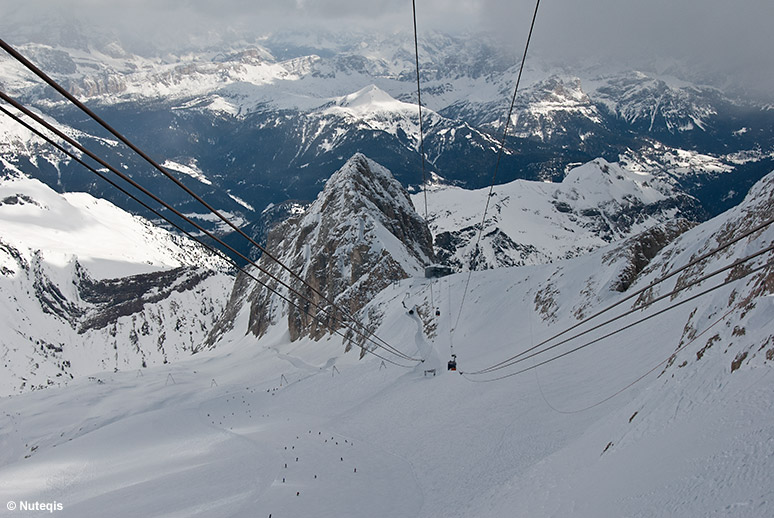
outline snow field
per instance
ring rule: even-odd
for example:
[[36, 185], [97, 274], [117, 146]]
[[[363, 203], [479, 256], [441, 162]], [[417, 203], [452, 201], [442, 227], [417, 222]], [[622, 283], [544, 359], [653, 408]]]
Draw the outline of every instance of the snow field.
[[53, 266], [68, 267], [76, 257], [95, 279], [115, 278], [179, 266], [196, 262], [215, 267], [223, 267], [223, 260], [213, 258], [162, 229], [157, 228], [141, 218], [133, 216], [110, 203], [85, 193], [59, 194], [38, 180], [23, 176], [15, 178], [7, 178], [0, 181], [0, 220], [2, 224], [2, 239], [25, 252], [28, 257], [39, 250], [43, 260]]
[[[367, 308], [383, 315], [377, 334], [405, 352], [427, 358], [427, 362], [404, 370], [370, 355], [359, 361], [357, 349], [346, 354], [340, 339], [288, 341], [287, 326], [277, 325], [259, 341], [245, 333], [247, 321], [243, 315], [217, 348], [172, 365], [105, 373], [64, 387], [0, 399], [0, 498], [63, 502], [59, 516], [80, 516], [110, 509], [113, 516], [247, 516], [426, 517], [771, 516], [774, 421], [770, 403], [774, 388], [770, 357], [774, 305], [770, 296], [756, 296], [754, 308], [739, 304], [769, 278], [748, 277], [678, 309], [529, 372], [489, 383], [475, 383], [515, 371], [514, 367], [482, 376], [446, 372], [443, 368], [453, 345], [461, 372], [470, 373], [511, 357], [624, 296], [608, 290], [621, 265], [604, 263], [604, 249], [575, 260], [549, 265], [475, 272], [458, 322], [467, 273], [432, 281], [415, 278], [395, 283], [375, 296]], [[689, 232], [667, 248], [631, 290], [714, 245], [713, 234], [743, 209]], [[769, 228], [709, 262], [707, 272], [772, 240]], [[600, 330], [556, 348], [559, 354], [607, 332]], [[648, 372], [672, 355], [682, 343], [687, 345], [667, 367]], [[666, 299], [642, 312], [649, 315], [675, 301]], [[749, 354], [734, 371], [730, 365], [741, 350]], [[679, 280], [675, 278], [653, 294], [667, 293]], [[436, 376], [424, 376], [426, 366], [440, 366]], [[617, 328], [641, 316], [636, 313], [613, 325]], [[628, 304], [609, 312], [612, 317], [632, 306]], [[682, 299], [704, 288], [696, 287], [676, 298]], [[430, 286], [439, 317], [430, 306]], [[518, 364], [534, 366], [543, 356]]]
[[[311, 375], [306, 368], [297, 369], [268, 349], [258, 356], [269, 362], [268, 371], [289, 366], [287, 377], [253, 386], [238, 387], [218, 384], [216, 377], [206, 389], [206, 362], [224, 363], [219, 359], [208, 359], [191, 372], [191, 364], [170, 369], [146, 369], [143, 374], [113, 373], [71, 388], [85, 398], [70, 402], [71, 410], [44, 417], [42, 412], [34, 412], [35, 420], [5, 418], [10, 422], [31, 425], [25, 430], [16, 429], [10, 435], [34, 435], [34, 429], [70, 428], [80, 422], [78, 429], [59, 438], [52, 435], [37, 438], [54, 442], [38, 448], [47, 451], [11, 465], [5, 473], [16, 482], [2, 485], [5, 500], [65, 501], [64, 516], [95, 515], [102, 509], [112, 509], [116, 516], [152, 515], [159, 516], [260, 516], [263, 510], [276, 516], [295, 516], [313, 513], [318, 516], [359, 516], [366, 508], [371, 516], [387, 516], [397, 510], [409, 516], [419, 509], [421, 498], [408, 463], [367, 440], [357, 442], [321, 424], [328, 420], [311, 413], [289, 411], [286, 393], [302, 398], [310, 383], [320, 386], [339, 383], [326, 371]], [[393, 501], [396, 486], [404, 497], [398, 502]], [[49, 401], [40, 397], [39, 406], [46, 407]], [[402, 483], [392, 478], [400, 472]], [[247, 378], [244, 368], [240, 378]]]
[[167, 409], [141, 413], [98, 428], [51, 451], [50, 455], [18, 465], [8, 473], [11, 481], [4, 485], [3, 496], [7, 500], [53, 501], [66, 502], [65, 516], [99, 516], [108, 511], [114, 515], [175, 516], [228, 515], [238, 510], [245, 495], [254, 491], [269, 475], [264, 467], [272, 452], [239, 436], [205, 426], [194, 412], [178, 409]]
[[[76, 516], [110, 507], [116, 516], [135, 516], [137, 510], [159, 516], [480, 516], [514, 516], [691, 515], [696, 508], [708, 515], [750, 511], [745, 516], [758, 516], [771, 505], [765, 489], [770, 476], [771, 442], [764, 440], [774, 424], [767, 407], [774, 384], [766, 366], [741, 369], [709, 393], [695, 365], [687, 379], [657, 378], [657, 371], [629, 391], [587, 411], [577, 411], [607, 397], [669, 355], [677, 345], [669, 334], [686, 316], [678, 313], [665, 320], [652, 321], [639, 330], [530, 372], [495, 383], [475, 383], [441, 369], [435, 377], [423, 375], [424, 365], [405, 371], [371, 356], [357, 362], [357, 351], [345, 354], [339, 341], [287, 343], [282, 331], [270, 332], [266, 344], [243, 338], [175, 365], [101, 375], [99, 381], [75, 381], [70, 387], [28, 394], [0, 401], [3, 456], [0, 471], [2, 498], [56, 499], [65, 505], [59, 516]], [[536, 340], [566, 324], [564, 318], [546, 326], [529, 308], [532, 295], [552, 274], [546, 266], [476, 273], [454, 340], [462, 370], [485, 366], [516, 352], [531, 327]], [[409, 354], [426, 354], [444, 366], [449, 344], [446, 337], [457, 311], [447, 311], [449, 293], [455, 310], [466, 276], [457, 275], [434, 281], [435, 302], [442, 310], [435, 338], [422, 338], [419, 319], [402, 306], [427, 308], [430, 287], [425, 279], [406, 280], [385, 290], [372, 302], [387, 310], [379, 334]], [[567, 273], [557, 291], [577, 289], [584, 281]], [[762, 306], [756, 320], [772, 310]]]

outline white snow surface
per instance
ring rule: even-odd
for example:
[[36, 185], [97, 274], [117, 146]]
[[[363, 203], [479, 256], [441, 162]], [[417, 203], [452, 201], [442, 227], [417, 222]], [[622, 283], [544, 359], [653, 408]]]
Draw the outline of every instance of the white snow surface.
[[352, 94], [344, 96], [338, 103], [340, 107], [349, 109], [354, 113], [361, 115], [371, 114], [380, 111], [409, 111], [413, 113], [417, 110], [416, 105], [405, 103], [392, 98], [388, 93], [372, 84]]
[[[145, 365], [163, 364], [187, 356], [200, 343], [219, 314], [233, 279], [225, 270], [224, 260], [210, 256], [203, 248], [127, 213], [108, 202], [83, 193], [58, 194], [43, 183], [20, 174], [7, 176], [0, 181], [0, 328], [2, 332], [0, 351], [4, 373], [0, 380], [0, 394], [5, 395], [65, 384], [74, 379], [107, 369], [135, 369]], [[148, 279], [148, 274], [155, 276], [155, 286]]]
[[210, 254], [139, 217], [131, 215], [105, 200], [96, 198], [86, 193], [57, 193], [41, 182], [21, 174], [0, 180], [0, 240], [26, 252], [29, 258], [34, 254], [40, 254], [45, 262], [60, 268], [72, 263], [76, 258], [94, 279], [114, 278], [188, 265], [200, 265], [221, 268], [225, 266], [222, 260], [210, 258]]
[[[635, 168], [599, 159], [571, 169], [561, 183], [518, 180], [494, 187], [490, 201], [480, 246], [489, 265], [498, 263], [491, 233], [497, 229], [523, 249], [501, 252], [513, 255], [512, 260], [517, 264], [539, 264], [582, 254], [608, 244], [594, 223], [597, 214], [607, 220], [607, 213], [615, 213], [634, 203], [649, 205], [665, 199], [671, 192], [671, 187], [645, 167]], [[434, 235], [468, 229], [471, 239], [454, 255], [461, 262], [473, 253], [482, 216], [490, 192], [489, 188], [469, 190], [453, 186], [431, 185], [427, 190], [428, 223]], [[638, 233], [670, 217], [668, 213], [643, 218], [627, 230], [629, 235]], [[416, 207], [424, 207], [424, 191], [411, 196]], [[625, 236], [616, 232], [612, 237], [617, 239]], [[585, 216], [591, 210], [593, 217]]]
[[[474, 383], [517, 371], [514, 367], [483, 376], [450, 374], [443, 367], [453, 345], [461, 370], [470, 373], [509, 358], [576, 322], [576, 315], [608, 306], [626, 295], [607, 290], [617, 271], [616, 244], [590, 254], [554, 264], [473, 272], [465, 305], [460, 305], [467, 274], [431, 281], [419, 278], [405, 280], [380, 292], [368, 306], [385, 314], [377, 334], [406, 353], [427, 359], [411, 368], [401, 368], [370, 355], [360, 362], [356, 351], [344, 354], [340, 339], [287, 341], [287, 328], [277, 325], [259, 342], [234, 331], [215, 348], [187, 361], [135, 371], [105, 372], [60, 388], [0, 399], [0, 502], [62, 504], [55, 516], [245, 516], [385, 517], [714, 516], [758, 517], [774, 515], [774, 413], [770, 412], [774, 391], [771, 283], [753, 275], [614, 336], [528, 372], [487, 383]], [[772, 204], [774, 177], [768, 177], [766, 189], [754, 189], [743, 206], [691, 230], [661, 252], [631, 289], [635, 290], [717, 244], [719, 232], [732, 231], [740, 218], [761, 219], [762, 200]], [[774, 230], [768, 227], [711, 259], [703, 272], [727, 264], [774, 241]], [[667, 299], [621, 322], [652, 313], [675, 301]], [[682, 280], [673, 278], [653, 293], [666, 293]], [[681, 301], [705, 288], [706, 283], [676, 297]], [[575, 341], [552, 351], [557, 355], [580, 344]], [[431, 284], [439, 317], [429, 306]], [[429, 332], [417, 314], [434, 323]], [[681, 346], [673, 363], [662, 365]], [[747, 353], [732, 372], [732, 361]], [[48, 510], [23, 515], [50, 516]], [[518, 365], [533, 366], [542, 356]], [[631, 301], [612, 311], [620, 315]]]
[[212, 185], [212, 183], [198, 167], [194, 159], [190, 165], [183, 164], [170, 160], [166, 160], [162, 165], [163, 168], [174, 170], [187, 175], [197, 180], [206, 185]]

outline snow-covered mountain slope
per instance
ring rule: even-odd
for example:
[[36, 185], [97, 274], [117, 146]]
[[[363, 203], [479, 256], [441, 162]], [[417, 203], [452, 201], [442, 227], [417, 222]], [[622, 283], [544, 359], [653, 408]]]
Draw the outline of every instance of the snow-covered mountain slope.
[[[314, 46], [291, 42], [294, 37], [302, 39], [310, 35], [279, 35], [261, 40], [261, 44], [243, 42], [215, 49], [183, 50], [163, 56], [143, 56], [126, 51], [116, 42], [79, 48], [30, 42], [20, 46], [21, 51], [60, 80], [78, 96], [106, 104], [167, 102], [177, 109], [210, 111], [213, 115], [243, 117], [269, 109], [308, 112], [373, 84], [395, 98], [415, 103], [413, 48], [410, 34], [385, 35], [373, 34], [336, 35], [337, 43], [318, 38]], [[649, 134], [685, 134], [694, 130], [705, 135], [721, 129], [713, 121], [741, 103], [724, 95], [720, 90], [652, 72], [577, 67], [571, 71], [533, 60], [528, 67], [522, 91], [518, 96], [512, 121], [512, 134], [521, 138], [581, 143], [597, 133], [608, 139], [621, 122]], [[423, 37], [421, 70], [426, 105], [445, 117], [495, 131], [502, 125], [506, 101], [516, 73], [515, 58], [482, 41], [432, 33]], [[0, 76], [15, 94], [33, 99], [40, 96], [40, 87], [9, 57], [0, 55]]]
[[[771, 266], [740, 277], [773, 259], [771, 253], [620, 320], [614, 329], [651, 314], [653, 318], [530, 371], [486, 383], [475, 383], [517, 371], [601, 337], [608, 327], [578, 338], [537, 357], [484, 377], [471, 374], [522, 352], [587, 315], [649, 285], [657, 277], [773, 216], [774, 177], [770, 176], [756, 187], [741, 207], [686, 232], [656, 254], [623, 293], [613, 288], [630, 261], [633, 241], [616, 242], [590, 254], [554, 264], [473, 272], [465, 305], [460, 306], [467, 275], [454, 275], [431, 282], [442, 314], [435, 318], [429, 304], [431, 280], [409, 278], [376, 294], [367, 306], [384, 312], [377, 334], [407, 353], [423, 355], [425, 362], [407, 370], [382, 364], [378, 358], [343, 352], [340, 338], [288, 340], [287, 327], [260, 338], [231, 335], [218, 351], [205, 351], [184, 362], [146, 369], [142, 378], [131, 372], [106, 373], [65, 387], [0, 400], [0, 500], [61, 504], [60, 517], [96, 514], [109, 507], [113, 516], [184, 513], [190, 516], [419, 516], [423, 517], [602, 516], [769, 516], [774, 508], [771, 499], [774, 419], [769, 404], [774, 393]], [[767, 227], [683, 273], [683, 278], [708, 273], [773, 243], [774, 229]], [[442, 370], [452, 344], [465, 377]], [[653, 296], [687, 284], [677, 275], [655, 289]], [[730, 284], [693, 301], [688, 299], [725, 278]], [[618, 315], [644, 298], [631, 300], [609, 313]], [[654, 313], [677, 301], [685, 303], [660, 316]], [[435, 321], [428, 334], [422, 319]], [[418, 309], [411, 315], [402, 303]]]
[[630, 123], [647, 125], [649, 131], [665, 131], [673, 133], [684, 132], [695, 129], [706, 130], [707, 123], [716, 112], [715, 104], [722, 94], [719, 90], [695, 85], [672, 77], [654, 77], [638, 70], [628, 75], [609, 78], [599, 78], [594, 89], [595, 97], [611, 111]]
[[[350, 94], [354, 83], [364, 86], [375, 79], [397, 96], [411, 93], [414, 68], [413, 37], [408, 33], [388, 34], [356, 32], [278, 33], [263, 37], [221, 43], [202, 48], [180, 46], [163, 52], [155, 48], [140, 50], [122, 43], [115, 37], [100, 38], [92, 32], [61, 38], [25, 34], [17, 28], [8, 28], [17, 35], [9, 41], [18, 43], [22, 51], [45, 68], [58, 75], [81, 95], [113, 102], [123, 99], [148, 100], [156, 98], [182, 99], [212, 95], [206, 106], [217, 111], [230, 106], [235, 114], [253, 110], [268, 101], [281, 108], [320, 106], [317, 100]], [[493, 71], [504, 72], [513, 63], [499, 54], [491, 44], [475, 38], [459, 38], [432, 32], [421, 39], [422, 72], [430, 83], [429, 99], [450, 89], [443, 81], [468, 78], [485, 83], [485, 76]], [[35, 83], [4, 56], [0, 60], [0, 74], [15, 90], [32, 87]], [[486, 88], [489, 95], [498, 96], [496, 88]]]
[[[343, 327], [341, 317], [333, 318], [331, 303], [349, 314], [355, 314], [377, 293], [393, 282], [423, 274], [425, 266], [433, 261], [432, 240], [428, 228], [416, 212], [408, 194], [387, 169], [361, 154], [356, 154], [331, 176], [317, 199], [303, 212], [282, 222], [269, 232], [266, 247], [279, 262], [298, 274], [311, 288], [285, 270], [273, 259], [264, 254], [258, 264], [260, 270], [253, 268], [252, 274], [294, 303], [293, 307], [246, 275], [239, 275], [224, 315], [208, 340], [209, 345], [222, 340], [224, 333], [232, 332], [239, 336], [247, 334], [261, 337], [272, 327], [288, 328], [291, 341], [308, 334], [316, 338]], [[371, 329], [379, 323], [378, 313], [369, 314], [367, 324]], [[364, 337], [350, 336], [360, 346]], [[316, 314], [322, 321], [314, 320]]]
[[40, 254], [45, 262], [61, 267], [76, 258], [93, 279], [114, 278], [183, 266], [199, 265], [210, 268], [224, 268], [224, 262], [191, 242], [157, 227], [142, 219], [122, 211], [110, 203], [83, 193], [57, 193], [38, 180], [20, 174], [0, 179], [0, 218], [3, 241], [18, 248], [30, 250], [30, 254]]
[[2, 308], [0, 353], [5, 371], [0, 388], [3, 395], [68, 382], [75, 377], [109, 369], [134, 369], [177, 360], [189, 354], [206, 334], [224, 305], [232, 277], [226, 274], [224, 261], [210, 256], [204, 249], [85, 193], [58, 194], [37, 180], [20, 175], [5, 177], [0, 183], [0, 302]]
[[[584, 254], [606, 244], [641, 232], [650, 227], [678, 218], [694, 221], [700, 218], [698, 203], [677, 188], [674, 179], [651, 167], [624, 166], [598, 159], [569, 171], [561, 183], [538, 182], [519, 180], [496, 187], [489, 202], [487, 217], [478, 250], [476, 245], [489, 189], [470, 191], [455, 187], [435, 186], [427, 191], [429, 225], [434, 235], [436, 254], [439, 260], [460, 269], [476, 269], [544, 263]], [[423, 204], [424, 192], [413, 196], [414, 204]]]
[[[427, 159], [431, 168], [443, 169], [460, 153], [471, 152], [493, 160], [497, 149], [497, 142], [492, 136], [471, 126], [464, 121], [449, 119], [427, 108], [423, 109], [423, 125], [424, 135], [420, 137], [419, 113], [416, 105], [398, 100], [374, 84], [370, 84], [354, 92], [320, 100], [321, 106], [297, 113], [291, 118], [284, 113], [264, 112], [256, 118], [266, 117], [260, 123], [263, 129], [298, 141], [292, 149], [275, 151], [275, 156], [282, 153], [290, 166], [305, 170], [310, 166], [331, 161], [331, 156], [349, 156], [358, 152], [400, 165], [393, 170], [403, 184], [415, 185], [421, 182], [420, 166], [418, 158], [421, 137], [423, 137]], [[513, 161], [513, 152], [505, 150], [505, 162]]]
[[[541, 141], [547, 141], [559, 135], [582, 138], [584, 132], [579, 128], [586, 127], [585, 133], [594, 128], [604, 128], [604, 121], [592, 98], [584, 91], [581, 79], [576, 76], [551, 75], [529, 85], [518, 95], [511, 121], [511, 134], [519, 138], [535, 138]], [[443, 113], [448, 116], [463, 117], [479, 126], [499, 129], [504, 121], [502, 93], [497, 93], [490, 99], [466, 97], [443, 109]]]
[[[771, 513], [772, 502], [770, 497], [773, 421], [770, 414], [770, 401], [774, 388], [771, 371], [774, 366], [774, 304], [772, 300], [772, 252], [733, 268], [669, 301], [681, 301], [725, 280], [731, 284], [687, 304], [672, 317], [619, 336], [608, 352], [625, 348], [628, 354], [663, 348], [661, 362], [638, 365], [641, 374], [647, 376], [638, 395], [588, 428], [580, 438], [544, 459], [523, 475], [504, 484], [497, 503], [487, 506], [484, 514], [567, 515], [588, 516], [646, 514], [653, 516], [699, 515], [763, 516]], [[657, 278], [771, 219], [774, 215], [774, 176], [770, 175], [753, 188], [741, 206], [687, 232], [660, 253], [631, 288], [643, 288]], [[653, 299], [719, 268], [772, 245], [774, 235], [769, 225], [733, 246], [645, 293], [634, 304]], [[571, 405], [559, 400], [575, 376], [568, 368], [541, 368], [541, 397], [553, 402], [559, 411], [579, 413], [595, 399]], [[595, 375], [615, 377], [602, 356]], [[640, 344], [633, 348], [630, 336]], [[640, 379], [631, 375], [630, 383]]]
[[[87, 192], [97, 198], [106, 199], [127, 210], [150, 219], [157, 216], [141, 207], [106, 182], [95, 178], [94, 174], [3, 113], [0, 122], [0, 176], [17, 176], [21, 174], [36, 178], [58, 192]], [[118, 169], [126, 172], [136, 181], [151, 191], [164, 193], [165, 200], [209, 230], [221, 233], [226, 232], [228, 227], [181, 190], [171, 189], [167, 179], [163, 176], [149, 170], [146, 163], [123, 147], [116, 140], [104, 137], [93, 129], [82, 131], [61, 120], [68, 118], [58, 114], [52, 116], [46, 115], [44, 109], [43, 118]], [[222, 188], [214, 183], [200, 167], [195, 158], [171, 156], [176, 159], [167, 158], [161, 161], [170, 173], [177, 176], [181, 181], [210, 200], [211, 204], [240, 225], [254, 218], [256, 211], [250, 204], [233, 194], [229, 188]], [[154, 222], [158, 224], [164, 224], [163, 220]], [[208, 174], [213, 172], [207, 167]]]

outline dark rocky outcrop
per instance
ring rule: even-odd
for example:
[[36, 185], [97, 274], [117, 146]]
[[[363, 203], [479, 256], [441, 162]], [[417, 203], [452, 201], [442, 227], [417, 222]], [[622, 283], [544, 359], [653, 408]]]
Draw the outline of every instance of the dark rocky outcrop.
[[291, 341], [305, 335], [317, 339], [343, 327], [344, 315], [354, 315], [377, 293], [396, 280], [422, 274], [423, 267], [433, 261], [432, 237], [424, 221], [416, 212], [408, 194], [388, 170], [361, 154], [356, 154], [327, 181], [325, 189], [305, 211], [278, 224], [268, 233], [267, 248], [271, 254], [299, 276], [293, 276], [265, 253], [258, 263], [263, 272], [254, 269], [252, 274], [278, 293], [273, 292], [243, 274], [238, 277], [224, 316], [209, 337], [209, 345], [232, 327], [241, 311], [249, 311], [248, 333], [261, 337], [270, 326], [286, 318]]

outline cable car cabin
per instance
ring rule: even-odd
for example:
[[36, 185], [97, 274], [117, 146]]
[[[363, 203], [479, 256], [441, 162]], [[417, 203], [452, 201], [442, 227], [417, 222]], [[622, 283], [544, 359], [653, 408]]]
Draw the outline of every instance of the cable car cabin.
[[456, 356], [457, 355], [453, 354], [447, 365], [447, 370], [452, 371], [456, 371], [457, 369]]
[[450, 267], [445, 265], [433, 264], [425, 267], [425, 277], [429, 279], [432, 278], [438, 278], [453, 274], [454, 270]]

